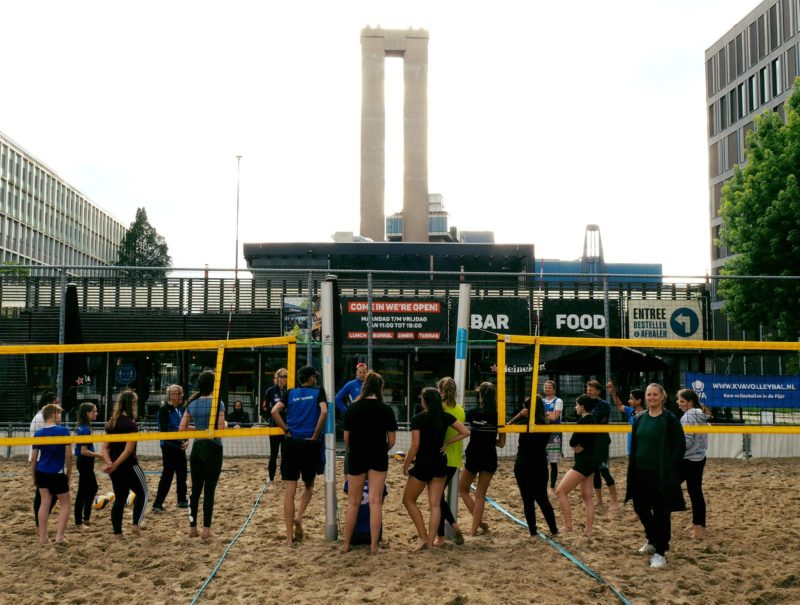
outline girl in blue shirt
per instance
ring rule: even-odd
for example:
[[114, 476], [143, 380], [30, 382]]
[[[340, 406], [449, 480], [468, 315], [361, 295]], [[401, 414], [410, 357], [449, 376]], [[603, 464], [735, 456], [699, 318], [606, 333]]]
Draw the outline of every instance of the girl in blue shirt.
[[[62, 542], [69, 516], [70, 504], [69, 484], [72, 466], [72, 451], [69, 444], [56, 444], [52, 445], [32, 445], [31, 465], [33, 481], [41, 496], [41, 504], [38, 511], [39, 530], [39, 544], [47, 544], [49, 540], [47, 527], [52, 496], [56, 496], [60, 505], [56, 537], [56, 542]], [[56, 404], [48, 404], [41, 410], [45, 423], [43, 427], [35, 432], [34, 437], [70, 436], [69, 429], [60, 425], [62, 408]]]

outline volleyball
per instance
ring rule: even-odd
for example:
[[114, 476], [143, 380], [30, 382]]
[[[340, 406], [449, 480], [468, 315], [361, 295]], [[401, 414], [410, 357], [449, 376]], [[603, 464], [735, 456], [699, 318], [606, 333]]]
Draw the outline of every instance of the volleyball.
[[129, 507], [133, 506], [134, 501], [136, 496], [134, 492], [130, 492], [127, 498], [126, 502], [126, 506]]
[[406, 453], [402, 451], [397, 451], [392, 454], [393, 458], [398, 461], [404, 461], [406, 456]]
[[95, 497], [93, 504], [93, 510], [100, 510], [107, 507], [113, 500], [113, 493], [109, 493], [105, 494], [100, 494]]

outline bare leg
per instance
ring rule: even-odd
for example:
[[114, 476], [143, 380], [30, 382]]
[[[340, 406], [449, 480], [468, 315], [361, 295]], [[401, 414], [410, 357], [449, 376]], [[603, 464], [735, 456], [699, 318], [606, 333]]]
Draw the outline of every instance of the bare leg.
[[283, 481], [284, 487], [284, 501], [283, 505], [284, 511], [284, 517], [286, 529], [287, 545], [291, 546], [293, 542], [293, 529], [295, 510], [294, 498], [296, 493], [297, 485], [297, 481]]
[[572, 525], [571, 511], [568, 496], [569, 493], [583, 481], [586, 477], [576, 471], [571, 469], [564, 476], [557, 487], [556, 492], [562, 512], [564, 520], [563, 532], [569, 532], [573, 530]]
[[299, 508], [295, 516], [293, 523], [296, 538], [298, 542], [302, 541], [304, 536], [302, 522], [303, 517], [313, 495], [314, 482], [313, 481], [309, 484], [305, 484], [301, 497]]
[[413, 522], [417, 531], [420, 542], [420, 547], [426, 547], [428, 538], [426, 531], [422, 514], [417, 503], [417, 499], [427, 485], [414, 477], [409, 475], [405, 488], [403, 496], [403, 503]]
[[476, 475], [470, 472], [465, 467], [461, 472], [459, 484], [459, 493], [463, 502], [472, 516], [475, 503], [474, 499], [470, 491], [470, 486], [475, 479]]
[[39, 488], [41, 500], [40, 506], [38, 512], [38, 521], [39, 525], [38, 530], [39, 535], [38, 540], [40, 544], [47, 544], [49, 541], [47, 525], [50, 511], [50, 507], [52, 496], [48, 489]]
[[483, 516], [485, 505], [485, 499], [488, 488], [494, 473], [481, 472], [478, 476], [478, 481], [476, 489], [475, 502], [472, 512], [472, 536], [477, 535], [478, 528], [481, 527], [485, 531], [489, 528], [483, 521]]
[[430, 508], [429, 528], [426, 542], [428, 549], [433, 549], [435, 540], [437, 533], [441, 516], [441, 500], [445, 482], [445, 477], [438, 477], [432, 479], [428, 487], [428, 496]]
[[[365, 474], [357, 475], [351, 475], [347, 474], [348, 488], [348, 497], [347, 506], [345, 514], [345, 520], [343, 542], [342, 548], [343, 552], [348, 552], [350, 547], [350, 543], [357, 519], [359, 506], [362, 498], [364, 483], [366, 476]], [[370, 489], [370, 494], [372, 493], [372, 489]]]
[[586, 519], [586, 526], [584, 532], [587, 536], [591, 535], [593, 531], [593, 527], [594, 505], [592, 497], [593, 483], [592, 476], [586, 478], [581, 482], [580, 487], [584, 502]]
[[58, 495], [58, 500], [60, 507], [59, 515], [57, 525], [56, 542], [63, 542], [66, 526], [68, 521], [70, 505], [70, 492], [66, 492]]
[[[371, 554], [377, 554], [379, 540], [382, 524], [382, 517], [383, 495], [387, 472], [380, 472], [371, 470], [368, 472], [369, 484], [370, 529], [371, 543], [370, 550]], [[435, 531], [430, 535], [435, 535]]]
[[619, 502], [617, 489], [615, 484], [609, 487], [609, 492], [611, 501], [610, 506], [610, 510], [613, 512], [617, 512], [621, 510], [621, 506]]
[[598, 507], [603, 507], [602, 487], [599, 487], [594, 490], [596, 494], [596, 506]]

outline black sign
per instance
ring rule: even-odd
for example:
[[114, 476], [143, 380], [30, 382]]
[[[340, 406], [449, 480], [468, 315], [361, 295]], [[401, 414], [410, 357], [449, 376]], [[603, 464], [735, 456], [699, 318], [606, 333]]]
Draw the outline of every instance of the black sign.
[[[407, 342], [436, 342], [446, 339], [446, 306], [442, 300], [432, 299], [374, 299], [372, 303], [372, 337], [374, 341]], [[345, 341], [366, 341], [368, 336], [368, 303], [366, 299], [342, 299], [342, 328]]]
[[[469, 340], [492, 340], [496, 334], [530, 335], [530, 329], [528, 307], [528, 302], [524, 299], [495, 297], [497, 298], [470, 298]], [[458, 314], [458, 297], [451, 297], [450, 301], [451, 309], [451, 333], [455, 333]]]
[[[540, 334], [544, 336], [556, 336], [577, 337], [594, 336], [605, 337], [606, 319], [604, 313], [604, 300], [545, 300], [541, 317]], [[618, 301], [609, 301], [609, 338], [620, 338], [619, 308]]]

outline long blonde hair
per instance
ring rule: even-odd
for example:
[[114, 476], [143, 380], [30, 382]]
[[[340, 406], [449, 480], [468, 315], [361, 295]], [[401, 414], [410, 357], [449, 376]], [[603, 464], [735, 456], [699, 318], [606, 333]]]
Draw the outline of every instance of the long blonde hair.
[[453, 378], [449, 377], [444, 377], [437, 382], [437, 387], [442, 397], [443, 405], [447, 407], [454, 407], [458, 405], [456, 398], [457, 386]]

